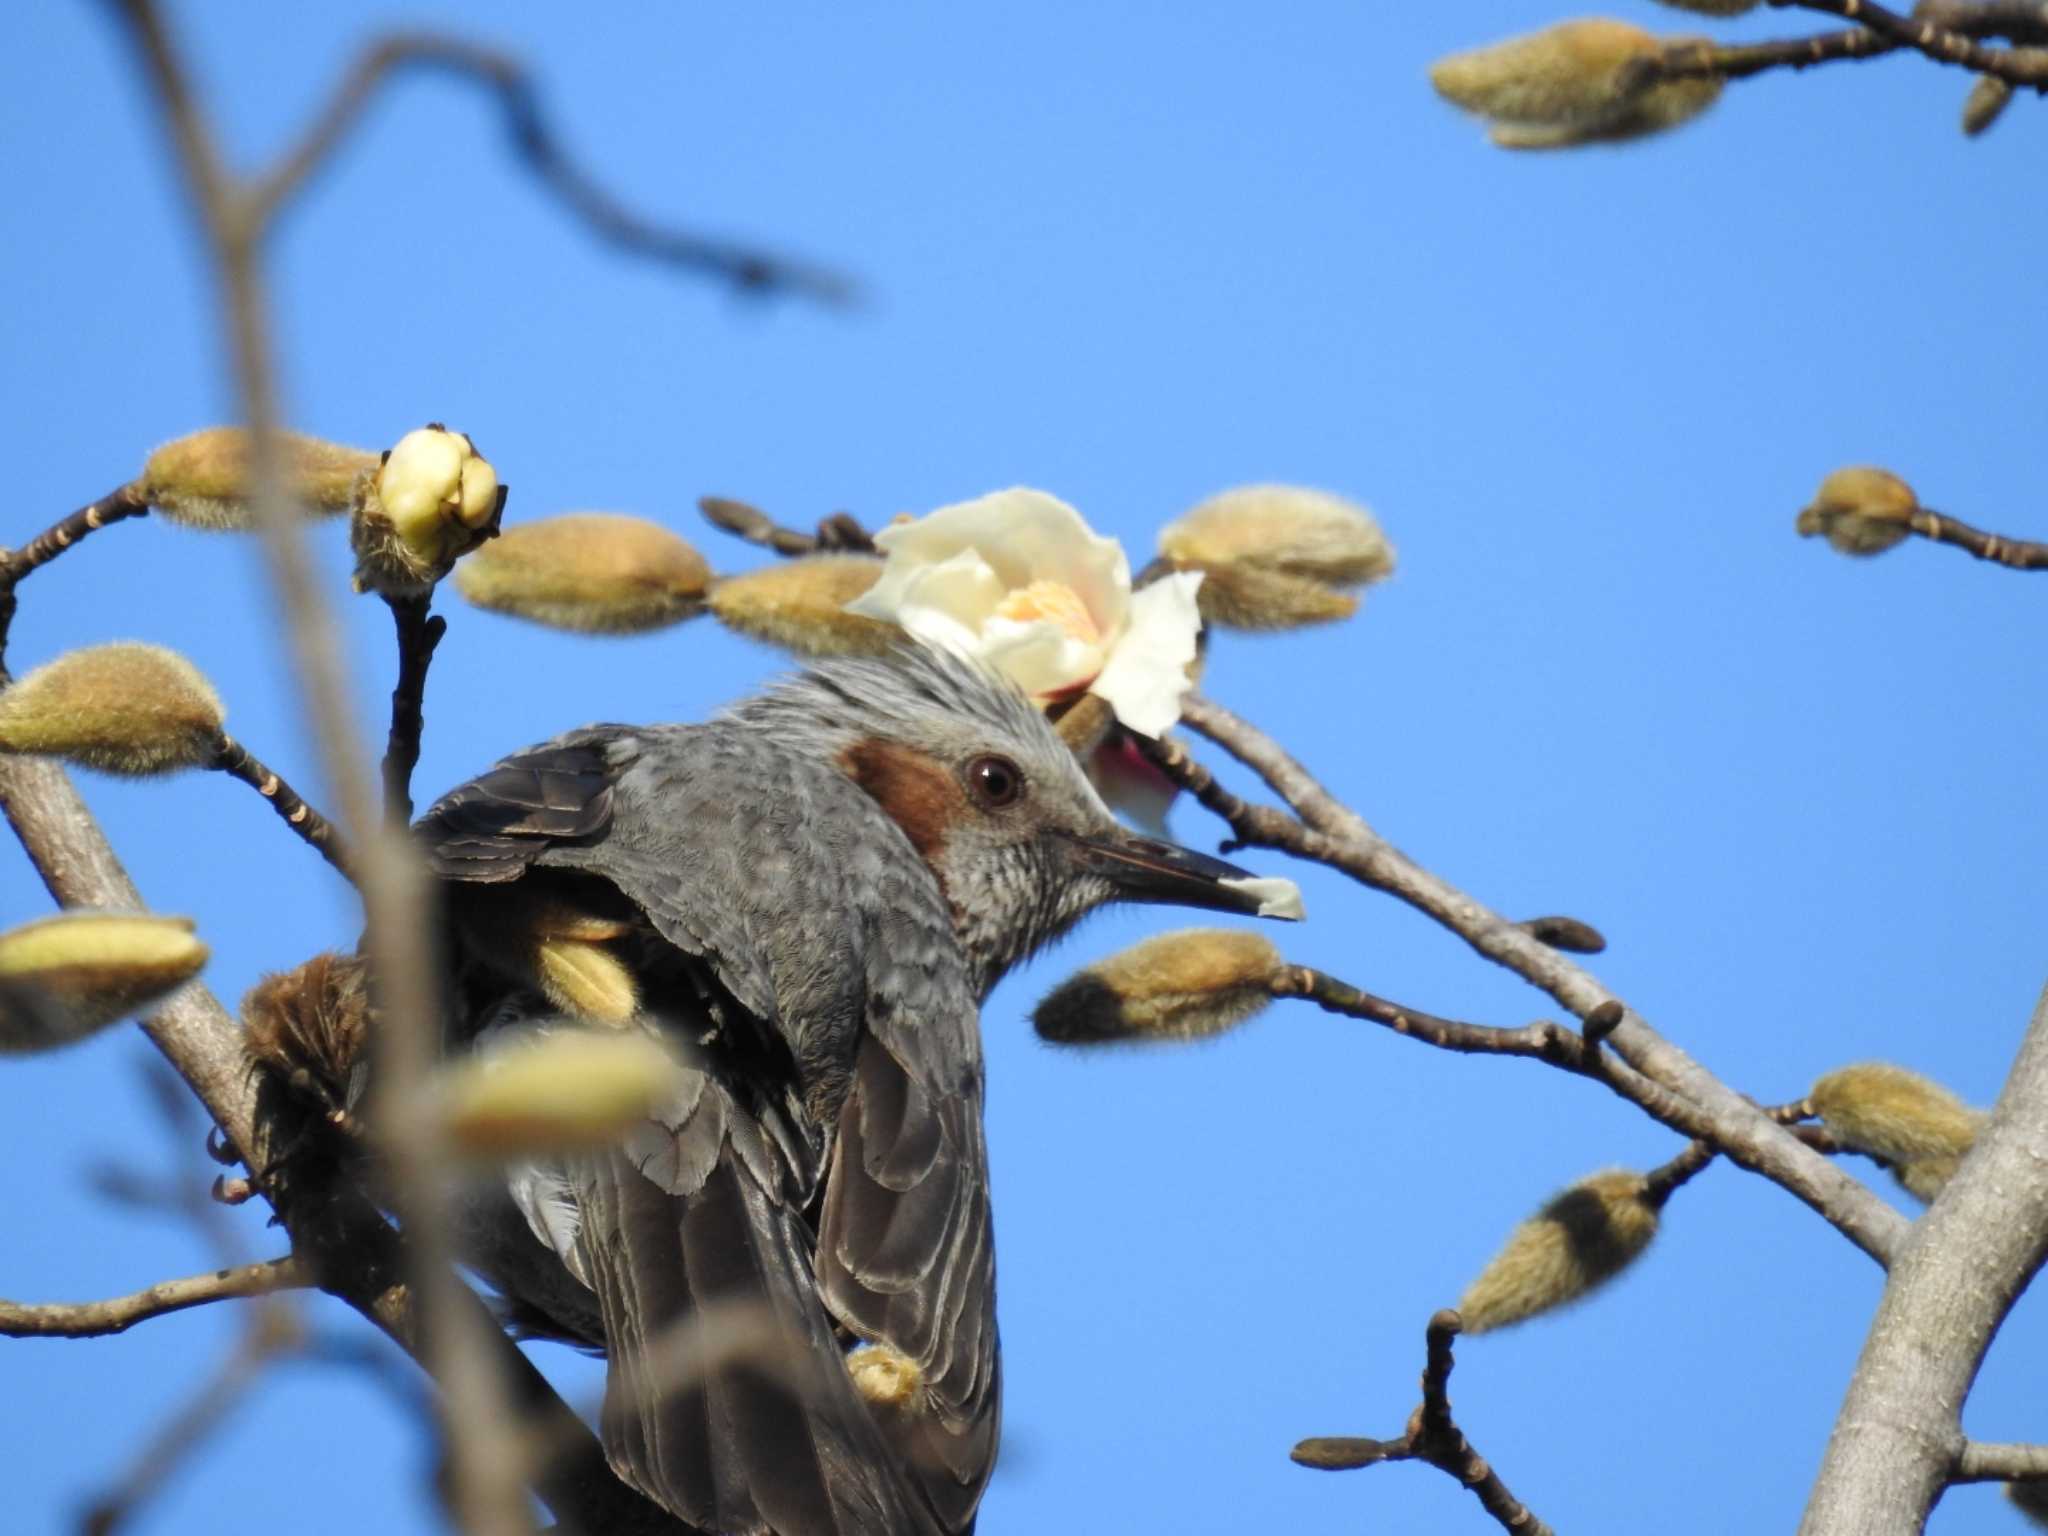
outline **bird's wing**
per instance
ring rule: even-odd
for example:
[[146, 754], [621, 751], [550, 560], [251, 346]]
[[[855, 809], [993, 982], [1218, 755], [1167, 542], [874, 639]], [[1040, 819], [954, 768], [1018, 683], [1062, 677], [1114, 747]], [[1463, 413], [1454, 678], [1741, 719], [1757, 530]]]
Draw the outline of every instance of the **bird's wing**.
[[[596, 1296], [610, 1357], [603, 1439], [616, 1471], [674, 1511], [710, 1530], [795, 1536], [875, 1536], [967, 1530], [994, 1456], [996, 1416], [993, 1286], [973, 1004], [935, 887], [893, 825], [839, 775], [774, 754], [733, 760], [734, 743], [709, 730], [663, 737], [594, 728], [512, 758], [437, 802], [416, 830], [437, 873], [454, 882], [496, 883], [559, 868], [600, 876], [635, 902], [679, 954], [693, 957], [694, 1008], [669, 987], [668, 1011], [695, 1014], [680, 1034], [703, 1041], [690, 1093], [616, 1152], [562, 1166], [546, 1182], [569, 1206], [527, 1190], [529, 1224]], [[838, 953], [878, 911], [913, 968], [938, 970], [954, 1042], [920, 1036], [913, 1020], [871, 1010], [862, 956]], [[677, 1331], [715, 1308], [765, 1315], [783, 1346], [770, 1357], [716, 1361], [688, 1380], [669, 1372]], [[927, 1386], [911, 1412], [873, 1411], [854, 1391], [836, 1318], [856, 1336], [890, 1345], [919, 1363]], [[806, 1111], [837, 1130], [824, 1204], [827, 1253], [804, 1215], [817, 1193], [821, 1131]], [[852, 1058], [851, 1069], [799, 1071], [837, 1053]], [[791, 815], [820, 795], [838, 815]], [[799, 1081], [831, 1089], [804, 1102], [788, 1090]], [[781, 807], [748, 823], [749, 807]], [[879, 1033], [857, 1046], [863, 1021]]]

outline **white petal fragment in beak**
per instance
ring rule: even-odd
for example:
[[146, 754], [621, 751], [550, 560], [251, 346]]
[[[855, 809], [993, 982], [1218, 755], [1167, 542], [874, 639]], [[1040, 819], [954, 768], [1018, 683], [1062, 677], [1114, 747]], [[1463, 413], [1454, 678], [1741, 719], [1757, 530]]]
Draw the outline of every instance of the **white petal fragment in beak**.
[[1298, 884], [1284, 877], [1248, 877], [1222, 880], [1218, 884], [1259, 901], [1257, 916], [1298, 921], [1305, 919], [1305, 910]]

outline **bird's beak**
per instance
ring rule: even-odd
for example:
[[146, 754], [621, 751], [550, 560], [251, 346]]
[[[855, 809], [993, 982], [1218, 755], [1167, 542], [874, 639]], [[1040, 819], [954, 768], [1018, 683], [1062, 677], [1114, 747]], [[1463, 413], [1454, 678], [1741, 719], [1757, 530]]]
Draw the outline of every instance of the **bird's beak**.
[[1120, 900], [1172, 904], [1299, 921], [1304, 915], [1300, 892], [1291, 880], [1255, 876], [1235, 865], [1170, 843], [1118, 831], [1099, 836], [1074, 836], [1071, 841], [1080, 869], [1109, 881]]

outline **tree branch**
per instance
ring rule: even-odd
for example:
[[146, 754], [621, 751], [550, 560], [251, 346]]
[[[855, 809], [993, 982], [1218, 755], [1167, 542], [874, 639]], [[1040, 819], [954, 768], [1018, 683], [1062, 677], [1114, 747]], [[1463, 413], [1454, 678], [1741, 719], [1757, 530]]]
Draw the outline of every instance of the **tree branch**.
[[1959, 66], [2040, 91], [2048, 90], [2048, 59], [2031, 58], [2007, 49], [1987, 48], [1964, 34], [1926, 18], [1904, 16], [1870, 0], [1768, 0], [1773, 7], [1802, 9], [1833, 15], [1855, 23], [1898, 46], [1913, 49], [1938, 62]]
[[240, 742], [223, 732], [220, 737], [215, 765], [218, 770], [256, 789], [288, 827], [353, 884], [357, 879], [348, 845], [332, 825], [285, 781], [247, 750]]
[[1325, 863], [1416, 908], [1590, 1023], [1599, 1009], [1622, 1008], [1609, 1038], [1628, 1066], [1697, 1114], [1685, 1134], [1713, 1141], [1729, 1159], [1770, 1179], [1813, 1208], [1865, 1252], [1884, 1264], [1908, 1227], [1908, 1221], [1873, 1192], [1811, 1150], [1623, 1006], [1599, 980], [1520, 927], [1414, 863], [1341, 803], [1269, 737], [1205, 697], [1190, 695], [1183, 703], [1183, 721], [1256, 771], [1297, 814], [1295, 818], [1268, 807], [1252, 806], [1221, 789], [1206, 772], [1190, 772], [1187, 754], [1169, 741], [1154, 756], [1163, 770], [1229, 823], [1240, 840]]
[[851, 513], [838, 511], [821, 520], [812, 534], [781, 525], [753, 505], [726, 497], [708, 496], [699, 498], [698, 507], [705, 519], [720, 530], [767, 548], [779, 555], [793, 558], [819, 553], [876, 553], [873, 537]]
[[428, 669], [448, 626], [445, 617], [428, 615], [432, 599], [430, 593], [415, 597], [385, 597], [396, 627], [399, 667], [391, 699], [391, 715], [387, 748], [382, 764], [385, 816], [390, 825], [403, 830], [412, 819], [411, 779], [419, 758], [424, 727], [423, 702]]
[[2027, 571], [2048, 569], [2048, 543], [2014, 539], [1982, 530], [1960, 520], [1921, 508], [1914, 511], [1908, 525], [1914, 534], [1931, 541], [1960, 548], [1979, 558], [2017, 570]]
[[1949, 1478], [1951, 1484], [1990, 1481], [2034, 1481], [2048, 1479], [2048, 1445], [2024, 1443], [1999, 1443], [1966, 1441], [1957, 1456]]
[[1895, 1250], [1882, 1299], [1836, 1423], [1801, 1526], [1801, 1536], [1884, 1536], [1919, 1532], [1932, 1506], [1968, 1459], [1959, 1415], [1988, 1346], [2012, 1305], [2048, 1255], [2048, 990], [2044, 990], [1992, 1115], [1956, 1173]]
[[314, 1283], [310, 1267], [297, 1257], [289, 1256], [257, 1263], [221, 1269], [190, 1277], [159, 1282], [131, 1294], [95, 1302], [28, 1304], [0, 1300], [0, 1335], [19, 1337], [88, 1337], [118, 1334], [140, 1321], [218, 1301], [263, 1296], [282, 1290], [310, 1287]]
[[20, 581], [93, 532], [116, 522], [148, 512], [139, 486], [131, 482], [73, 512], [17, 549], [0, 550], [0, 677], [4, 677], [5, 650], [17, 602], [15, 591]]
[[1320, 1437], [1303, 1440], [1294, 1447], [1290, 1457], [1298, 1464], [1322, 1470], [1347, 1470], [1392, 1461], [1419, 1460], [1451, 1476], [1476, 1495], [1485, 1511], [1504, 1529], [1518, 1536], [1555, 1536], [1551, 1528], [1514, 1497], [1486, 1460], [1471, 1445], [1454, 1421], [1446, 1389], [1454, 1363], [1453, 1343], [1463, 1326], [1458, 1311], [1447, 1309], [1433, 1314], [1426, 1332], [1427, 1360], [1422, 1375], [1423, 1400], [1411, 1417], [1403, 1435], [1391, 1441], [1346, 1437]]

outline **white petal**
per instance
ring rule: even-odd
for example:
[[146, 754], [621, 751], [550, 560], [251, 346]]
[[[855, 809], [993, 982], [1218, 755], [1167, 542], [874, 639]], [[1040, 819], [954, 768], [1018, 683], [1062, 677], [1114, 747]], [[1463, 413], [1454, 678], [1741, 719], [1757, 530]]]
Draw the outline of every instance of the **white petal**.
[[1003, 595], [1002, 584], [984, 559], [974, 549], [963, 549], [935, 564], [890, 563], [870, 590], [847, 605], [847, 611], [899, 625], [923, 643], [968, 655], [979, 654], [981, 627]]
[[1256, 916], [1298, 921], [1305, 919], [1305, 910], [1298, 884], [1282, 877], [1251, 877], [1220, 880], [1218, 884], [1259, 900]]
[[993, 667], [1032, 695], [1042, 697], [1088, 683], [1103, 667], [1103, 647], [1074, 638], [1056, 622], [1044, 619], [1025, 621], [992, 618], [981, 630], [981, 653]]
[[1185, 668], [1194, 659], [1200, 620], [1195, 597], [1202, 578], [1200, 572], [1182, 572], [1154, 581], [1131, 597], [1129, 628], [1115, 641], [1109, 658], [1089, 690], [1109, 702], [1121, 723], [1145, 735], [1157, 737], [1179, 720], [1181, 700], [1191, 685]]

